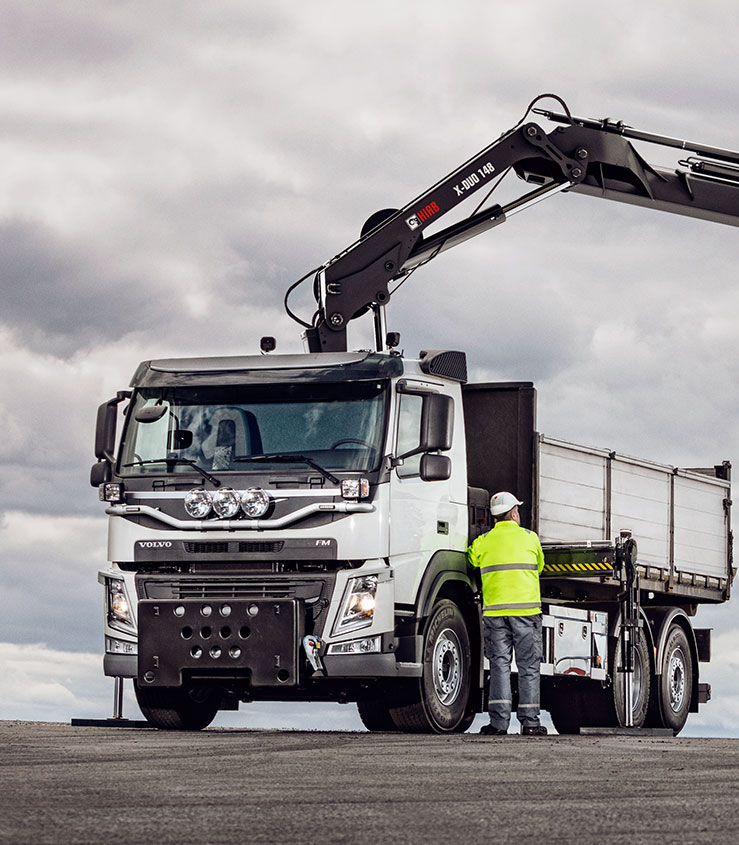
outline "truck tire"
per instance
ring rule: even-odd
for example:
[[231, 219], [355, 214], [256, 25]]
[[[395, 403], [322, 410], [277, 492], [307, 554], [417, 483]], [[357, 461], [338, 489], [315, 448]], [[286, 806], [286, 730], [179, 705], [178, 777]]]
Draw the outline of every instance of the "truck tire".
[[653, 709], [652, 714], [661, 726], [671, 728], [676, 736], [682, 730], [688, 717], [693, 693], [694, 676], [692, 654], [686, 634], [681, 626], [673, 624], [668, 630], [660, 666], [661, 674], [654, 677]]
[[[643, 630], [639, 629], [636, 641], [632, 699], [633, 703], [633, 727], [643, 727], [646, 722], [650, 699], [652, 671], [647, 639]], [[615, 715], [619, 726], [625, 725], [624, 707], [625, 674], [617, 671], [620, 664], [621, 646], [621, 640], [619, 636], [616, 644], [612, 662], [613, 684], [613, 702], [615, 709]]]
[[222, 696], [219, 691], [210, 687], [178, 688], [141, 688], [134, 679], [134, 687], [137, 701], [143, 715], [154, 727], [165, 730], [201, 730], [209, 725], [217, 714]]
[[471, 648], [465, 621], [459, 607], [451, 600], [443, 599], [435, 604], [427, 621], [424, 634], [422, 678], [410, 680], [389, 690], [388, 711], [397, 728], [405, 732], [422, 733], [450, 733], [462, 731], [469, 727], [469, 707], [471, 668]]
[[393, 720], [388, 708], [388, 702], [384, 688], [378, 687], [373, 690], [371, 695], [358, 699], [357, 706], [360, 718], [365, 727], [372, 732], [397, 732], [398, 728]]

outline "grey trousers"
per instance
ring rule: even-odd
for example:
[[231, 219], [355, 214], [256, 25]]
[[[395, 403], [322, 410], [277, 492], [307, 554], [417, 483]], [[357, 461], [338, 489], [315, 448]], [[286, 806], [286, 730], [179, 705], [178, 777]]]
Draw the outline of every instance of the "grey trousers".
[[517, 712], [518, 719], [522, 726], [539, 726], [540, 700], [540, 665], [542, 653], [542, 616], [538, 614], [533, 616], [484, 616], [485, 653], [490, 663], [489, 713], [492, 726], [499, 729], [507, 729], [510, 723], [512, 702], [511, 685], [511, 663], [514, 648], [518, 674], [519, 702]]

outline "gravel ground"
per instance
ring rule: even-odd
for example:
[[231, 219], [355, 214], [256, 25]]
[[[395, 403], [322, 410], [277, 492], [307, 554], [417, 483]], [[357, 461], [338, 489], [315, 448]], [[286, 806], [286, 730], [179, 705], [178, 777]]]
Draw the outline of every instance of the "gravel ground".
[[78, 727], [54, 723], [0, 722], [0, 790], [4, 807], [0, 815], [0, 841], [9, 843], [146, 842], [290, 842], [455, 843], [596, 841], [600, 842], [720, 843], [736, 841], [739, 810], [739, 740], [648, 737], [487, 737], [476, 735], [437, 736], [332, 732], [264, 731], [224, 729], [188, 734], [141, 729]]

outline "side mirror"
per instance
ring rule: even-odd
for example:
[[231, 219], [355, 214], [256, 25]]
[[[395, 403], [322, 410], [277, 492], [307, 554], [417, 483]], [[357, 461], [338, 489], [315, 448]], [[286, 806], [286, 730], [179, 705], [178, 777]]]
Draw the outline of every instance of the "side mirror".
[[111, 479], [111, 465], [109, 461], [105, 460], [102, 460], [92, 465], [90, 473], [90, 485], [93, 487], [98, 487], [102, 484], [109, 482]]
[[95, 456], [98, 460], [110, 460], [115, 448], [115, 441], [117, 417], [117, 406], [120, 400], [116, 398], [100, 405], [97, 413], [94, 450]]
[[97, 459], [112, 464], [114, 460], [113, 455], [115, 448], [115, 442], [117, 419], [117, 406], [126, 399], [130, 399], [132, 392], [127, 390], [118, 392], [115, 397], [100, 405], [98, 409], [96, 422], [94, 452]]
[[420, 478], [424, 481], [439, 481], [448, 480], [451, 475], [451, 459], [447, 456], [432, 454], [423, 454], [420, 463]]
[[454, 405], [452, 397], [439, 394], [429, 394], [424, 396], [421, 419], [420, 451], [448, 451], [452, 445], [454, 414]]

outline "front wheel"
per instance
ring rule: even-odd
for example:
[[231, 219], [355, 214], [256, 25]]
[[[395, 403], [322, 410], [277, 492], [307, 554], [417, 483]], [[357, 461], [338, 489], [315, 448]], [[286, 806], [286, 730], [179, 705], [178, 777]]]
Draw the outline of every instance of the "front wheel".
[[363, 724], [370, 732], [393, 732], [398, 730], [389, 711], [387, 694], [382, 686], [378, 686], [357, 701], [358, 713]]
[[424, 638], [422, 678], [397, 686], [393, 697], [388, 703], [388, 711], [396, 727], [404, 732], [452, 733], [466, 729], [469, 725], [469, 710], [471, 667], [471, 652], [469, 636], [463, 615], [455, 602], [446, 599], [438, 602], [433, 608], [425, 629]]
[[144, 717], [155, 727], [165, 730], [201, 730], [209, 725], [217, 714], [222, 699], [219, 691], [210, 687], [152, 688], [141, 687], [134, 680], [134, 688], [138, 704]]

